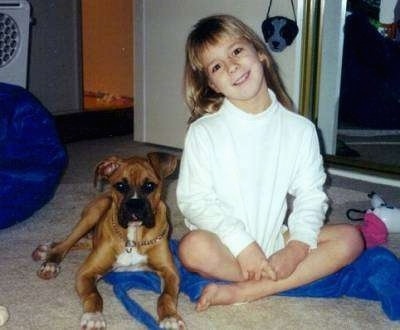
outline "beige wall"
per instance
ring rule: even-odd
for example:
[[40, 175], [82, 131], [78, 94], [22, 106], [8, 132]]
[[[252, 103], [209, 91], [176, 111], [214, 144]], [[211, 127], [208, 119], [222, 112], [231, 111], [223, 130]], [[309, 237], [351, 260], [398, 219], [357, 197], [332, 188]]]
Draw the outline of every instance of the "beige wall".
[[[136, 0], [135, 33], [135, 115], [134, 129], [135, 140], [179, 148], [182, 148], [187, 126], [188, 111], [184, 104], [182, 93], [182, 82], [184, 62], [184, 48], [187, 35], [193, 25], [199, 18], [216, 13], [228, 13], [239, 17], [261, 35], [261, 25], [266, 15], [268, 2], [264, 0], [254, 0], [250, 1], [236, 0]], [[280, 68], [280, 73], [289, 93], [297, 105], [299, 93], [301, 30], [294, 43], [283, 52], [273, 54]], [[281, 16], [293, 17], [290, 1], [274, 1], [270, 16]], [[299, 27], [301, 28], [302, 18], [303, 1], [294, 1], [294, 6], [299, 6], [297, 15]]]
[[82, 0], [82, 27], [83, 49], [83, 78], [84, 90], [95, 92], [99, 91], [119, 95], [133, 97], [133, 6], [134, 0]]

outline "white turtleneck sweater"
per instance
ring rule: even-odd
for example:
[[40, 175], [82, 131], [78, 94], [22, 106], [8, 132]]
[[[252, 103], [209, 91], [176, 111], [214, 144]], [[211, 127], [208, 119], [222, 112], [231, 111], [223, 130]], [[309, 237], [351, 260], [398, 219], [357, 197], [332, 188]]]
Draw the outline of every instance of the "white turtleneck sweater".
[[178, 205], [185, 218], [185, 222], [189, 229], [203, 229], [215, 233], [228, 248], [235, 257], [252, 242], [256, 241], [264, 251], [267, 257], [283, 247], [284, 222], [287, 211], [287, 194], [294, 196], [293, 209], [288, 218], [289, 240], [297, 240], [307, 244], [312, 248], [316, 247], [318, 234], [323, 223], [327, 207], [327, 198], [322, 188], [326, 177], [323, 169], [317, 136], [314, 124], [307, 119], [284, 108], [277, 100], [273, 92], [269, 90], [272, 102], [266, 110], [256, 115], [244, 112], [225, 99], [219, 110], [215, 114], [206, 115], [192, 123], [187, 133], [181, 163], [177, 192]]

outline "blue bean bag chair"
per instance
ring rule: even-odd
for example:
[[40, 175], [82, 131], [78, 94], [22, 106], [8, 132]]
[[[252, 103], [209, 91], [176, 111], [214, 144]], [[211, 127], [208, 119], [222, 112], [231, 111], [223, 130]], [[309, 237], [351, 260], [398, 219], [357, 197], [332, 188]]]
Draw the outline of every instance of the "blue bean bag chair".
[[67, 154], [59, 139], [52, 116], [30, 92], [20, 87], [0, 82], [0, 229], [8, 227], [27, 218], [49, 201], [53, 196], [67, 163]]

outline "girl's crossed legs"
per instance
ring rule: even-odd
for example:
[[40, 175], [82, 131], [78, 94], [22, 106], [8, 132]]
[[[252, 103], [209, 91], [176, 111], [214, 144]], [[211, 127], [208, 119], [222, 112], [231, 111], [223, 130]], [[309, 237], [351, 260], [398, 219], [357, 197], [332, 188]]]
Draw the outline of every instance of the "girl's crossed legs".
[[234, 282], [230, 284], [218, 285], [213, 283], [206, 286], [197, 304], [197, 310], [202, 311], [213, 305], [222, 305], [252, 301], [310, 283], [316, 280], [333, 273], [355, 260], [361, 253], [364, 248], [364, 243], [360, 233], [353, 225], [327, 225], [322, 228], [319, 236], [317, 248], [311, 250], [307, 257], [303, 260], [289, 277], [275, 281], [265, 277], [258, 280], [244, 280], [239, 264], [231, 253], [215, 234], [206, 231], [196, 230], [185, 235], [180, 244], [179, 251], [180, 260], [188, 269], [208, 278], [224, 280]]

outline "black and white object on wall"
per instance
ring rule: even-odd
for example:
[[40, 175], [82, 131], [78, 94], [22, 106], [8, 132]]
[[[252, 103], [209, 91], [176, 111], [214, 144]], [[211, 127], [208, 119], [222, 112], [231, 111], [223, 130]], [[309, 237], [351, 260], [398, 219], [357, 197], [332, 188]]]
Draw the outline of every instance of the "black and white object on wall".
[[293, 12], [294, 20], [283, 16], [276, 16], [270, 17], [269, 15], [273, 0], [270, 0], [266, 17], [262, 24], [262, 31], [265, 41], [268, 45], [271, 51], [277, 52], [281, 52], [287, 47], [292, 44], [299, 31], [297, 24], [296, 15], [293, 0], [291, 0], [291, 4]]
[[16, 85], [26, 88], [27, 81], [29, 37], [30, 21], [30, 4], [25, 0], [0, 0], [0, 82]]

